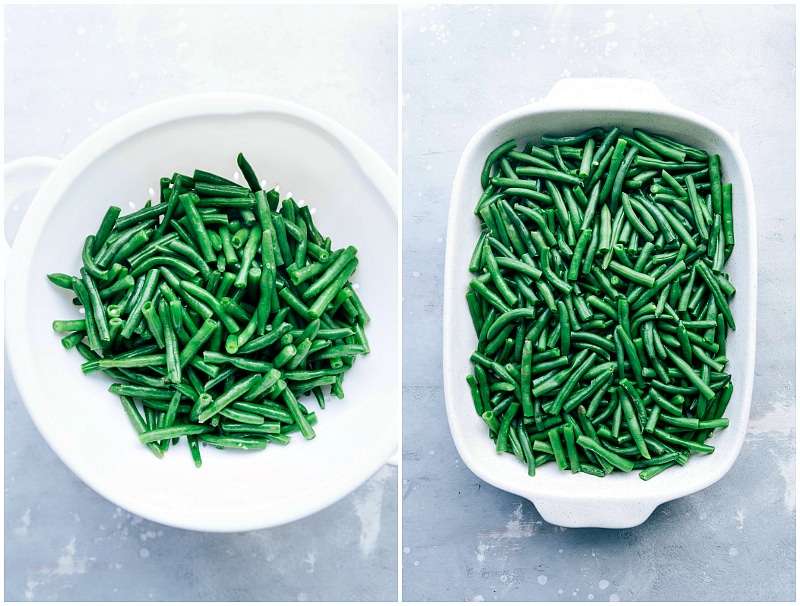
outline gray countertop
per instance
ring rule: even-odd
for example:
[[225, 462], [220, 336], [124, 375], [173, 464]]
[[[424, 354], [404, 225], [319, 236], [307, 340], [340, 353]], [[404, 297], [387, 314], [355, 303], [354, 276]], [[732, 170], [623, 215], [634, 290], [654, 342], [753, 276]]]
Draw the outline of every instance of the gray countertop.
[[[412, 601], [619, 601], [793, 601], [795, 597], [795, 164], [795, 6], [718, 5], [438, 5], [407, 7], [403, 12], [403, 351], [402, 599]], [[699, 493], [661, 505], [645, 524], [626, 530], [566, 529], [545, 523], [530, 502], [480, 481], [461, 461], [450, 436], [444, 406], [441, 342], [445, 245], [449, 198], [457, 164], [468, 141], [481, 126], [502, 113], [543, 98], [558, 79], [579, 77], [637, 78], [653, 82], [670, 102], [711, 119], [739, 141], [751, 169], [757, 202], [758, 254], [757, 355], [751, 417], [741, 455], [725, 478]]]
[[[398, 162], [397, 8], [393, 6], [355, 6], [169, 5], [4, 5], [5, 65], [5, 162], [32, 155], [62, 158], [98, 128], [133, 109], [176, 95], [210, 91], [232, 91], [270, 95], [303, 104], [330, 117], [362, 138], [396, 171]], [[398, 469], [387, 465], [353, 493], [317, 514], [284, 526], [251, 532], [211, 534], [172, 529], [129, 514], [93, 492], [56, 457], [30, 421], [6, 362], [4, 394], [5, 526], [5, 601], [301, 601], [398, 600]], [[5, 232], [12, 237], [20, 218], [14, 209], [5, 219]]]

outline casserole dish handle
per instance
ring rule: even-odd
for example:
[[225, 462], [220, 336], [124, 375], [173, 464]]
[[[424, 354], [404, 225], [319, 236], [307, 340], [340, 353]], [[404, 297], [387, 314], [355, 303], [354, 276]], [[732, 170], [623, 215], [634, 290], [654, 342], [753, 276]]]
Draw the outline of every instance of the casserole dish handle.
[[540, 104], [562, 108], [595, 108], [599, 106], [618, 107], [635, 106], [639, 108], [662, 109], [673, 106], [655, 84], [644, 80], [619, 78], [568, 78], [557, 81]]

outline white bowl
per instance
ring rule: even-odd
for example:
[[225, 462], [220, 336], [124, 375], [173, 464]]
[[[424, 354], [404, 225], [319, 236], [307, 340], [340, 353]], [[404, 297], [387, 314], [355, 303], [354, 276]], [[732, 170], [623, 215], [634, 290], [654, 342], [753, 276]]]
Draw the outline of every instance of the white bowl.
[[[750, 174], [743, 153], [730, 135], [708, 120], [669, 103], [655, 86], [643, 81], [606, 79], [569, 79], [558, 82], [543, 101], [504, 114], [483, 127], [468, 143], [458, 167], [451, 198], [446, 248], [444, 304], [444, 386], [448, 420], [455, 445], [466, 465], [478, 476], [494, 486], [531, 500], [545, 520], [559, 526], [620, 528], [633, 527], [645, 521], [658, 505], [706, 488], [727, 473], [739, 453], [747, 428], [754, 373], [757, 268], [756, 259], [755, 202]], [[498, 454], [482, 419], [476, 415], [465, 378], [473, 369], [469, 358], [477, 343], [465, 298], [470, 278], [469, 260], [481, 228], [472, 211], [481, 194], [480, 173], [489, 151], [513, 138], [521, 145], [528, 141], [538, 142], [543, 134], [559, 135], [579, 132], [595, 126], [618, 126], [628, 134], [635, 127], [672, 136], [686, 143], [720, 155], [724, 179], [733, 184], [736, 246], [726, 268], [737, 290], [731, 304], [738, 329], [727, 338], [728, 367], [734, 386], [733, 397], [726, 411], [730, 426], [716, 431], [708, 443], [716, 448], [711, 456], [692, 456], [685, 466], [671, 468], [645, 482], [635, 473], [615, 473], [603, 478], [560, 472], [554, 464], [538, 467], [535, 477], [528, 477], [526, 467], [508, 453]]]
[[[61, 161], [38, 191], [21, 224], [9, 257], [6, 282], [6, 327], [8, 355], [18, 388], [34, 423], [47, 442], [72, 471], [102, 496], [132, 513], [163, 524], [200, 531], [245, 531], [283, 524], [317, 512], [355, 490], [391, 458], [397, 450], [399, 425], [398, 204], [396, 174], [366, 144], [332, 120], [301, 106], [268, 97], [223, 93], [181, 97], [142, 108], [121, 118], [94, 134]], [[124, 214], [140, 207], [159, 188], [159, 178], [198, 168], [234, 178], [237, 153], [243, 152], [262, 180], [316, 209], [315, 223], [336, 247], [357, 246], [360, 264], [354, 278], [372, 321], [366, 327], [372, 353], [359, 358], [343, 381], [345, 399], [328, 398], [326, 409], [318, 413], [317, 438], [307, 441], [298, 436], [286, 447], [274, 445], [259, 453], [203, 448], [203, 468], [195, 469], [185, 439], [161, 461], [141, 446], [116, 397], [107, 391], [112, 381], [99, 373], [84, 377], [78, 352], [64, 350], [51, 326], [52, 320], [79, 317], [65, 292], [47, 281], [46, 273], [77, 274], [83, 238], [95, 231], [108, 205], [121, 205]], [[7, 190], [13, 190], [21, 170], [6, 170]], [[41, 160], [14, 162], [18, 169], [42, 167]], [[312, 397], [308, 407], [317, 410]]]

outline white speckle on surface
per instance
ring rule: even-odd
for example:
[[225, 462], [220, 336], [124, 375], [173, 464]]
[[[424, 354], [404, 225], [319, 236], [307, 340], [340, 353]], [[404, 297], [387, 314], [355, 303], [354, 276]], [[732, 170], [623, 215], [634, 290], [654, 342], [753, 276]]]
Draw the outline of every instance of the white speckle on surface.
[[76, 33], [79, 35], [83, 35], [86, 33], [86, 29], [82, 27], [79, 27]]
[[532, 536], [535, 530], [534, 524], [522, 521], [523, 514], [522, 511], [522, 503], [518, 503], [504, 531], [497, 531], [481, 532], [479, 536], [481, 538], [510, 539], [515, 539], [524, 538]]
[[24, 594], [27, 600], [33, 600], [34, 597], [33, 590], [41, 584], [39, 582], [32, 579], [29, 579], [26, 581]]
[[40, 571], [47, 574], [62, 575], [82, 574], [88, 571], [89, 564], [94, 558], [76, 558], [76, 538], [73, 537], [64, 548], [60, 556], [54, 569], [50, 569], [45, 568]]
[[427, 166], [426, 164], [426, 168], [428, 171], [432, 170], [432, 165], [428, 164]]
[[769, 409], [765, 406], [759, 408], [760, 416], [756, 417], [751, 417], [748, 422], [746, 441], [750, 441], [762, 438], [761, 434], [770, 433], [789, 434], [795, 431], [795, 427], [794, 423], [790, 422], [794, 417], [794, 403], [784, 397], [782, 401], [774, 400], [769, 403]]
[[564, 592], [564, 590], [562, 589], [558, 589], [557, 593], [558, 595], [562, 595]]
[[[748, 423], [748, 429], [745, 439], [747, 443], [757, 440], [776, 437], [790, 439], [795, 430], [794, 415], [794, 403], [783, 396], [781, 398], [771, 401], [769, 407], [757, 418], [751, 417]], [[785, 481], [785, 491], [783, 497], [784, 503], [788, 511], [795, 511], [796, 489], [796, 462], [793, 450], [788, 457], [777, 459], [776, 465]]]
[[617, 602], [621, 600], [617, 594], [611, 594], [609, 597], [609, 601], [613, 602]]
[[733, 557], [738, 555], [738, 549], [735, 547], [731, 547], [728, 552], [729, 556]]
[[419, 565], [419, 561], [414, 561], [414, 566], [418, 566]]
[[403, 549], [403, 553], [407, 554], [411, 551], [409, 547], [404, 547]]
[[142, 548], [139, 553], [140, 557], [145, 558], [149, 557], [150, 553], [148, 549], [144, 548]]
[[306, 593], [302, 592], [300, 593], [299, 593], [297, 597], [297, 601], [308, 601], [308, 596]]
[[521, 35], [521, 31], [518, 29], [516, 29], [512, 31], [512, 36], [514, 37], [518, 37]]
[[23, 515], [19, 519], [19, 525], [15, 528], [14, 533], [17, 536], [24, 536], [28, 533], [28, 529], [30, 525], [31, 521], [31, 512], [28, 508]]
[[430, 450], [429, 452], [429, 456], [430, 454], [431, 456], [435, 454], [435, 451], [434, 450]]
[[477, 550], [477, 554], [476, 556], [478, 561], [482, 563], [485, 561], [485, 552], [489, 549], [489, 545], [483, 543], [478, 546]]
[[302, 561], [310, 565], [307, 571], [309, 573], [313, 573], [315, 566], [315, 554], [313, 551], [309, 551], [306, 558]]
[[736, 517], [734, 518], [738, 523], [736, 528], [740, 530], [743, 529], [745, 516], [743, 510], [738, 508]]
[[604, 579], [603, 579], [598, 582], [598, 586], [600, 589], [604, 589], [608, 588], [609, 584], [609, 581]]
[[481, 594], [474, 596], [472, 600], [474, 602], [483, 602], [484, 600], [484, 598]]
[[356, 513], [361, 522], [361, 529], [359, 545], [363, 556], [367, 556], [374, 550], [381, 528], [381, 522], [382, 504], [385, 484], [391, 477], [391, 468], [383, 467], [367, 482], [362, 493], [360, 493], [353, 499]]
[[541, 585], [545, 585], [547, 583], [547, 579], [548, 580], [546, 575], [539, 575], [537, 578], [538, 583]]
[[587, 595], [587, 599], [589, 600], [593, 600], [594, 599], [594, 595], [590, 593], [590, 594]]
[[421, 274], [417, 271], [413, 271], [415, 272], [412, 272], [412, 276], [415, 278], [419, 277], [420, 275]]

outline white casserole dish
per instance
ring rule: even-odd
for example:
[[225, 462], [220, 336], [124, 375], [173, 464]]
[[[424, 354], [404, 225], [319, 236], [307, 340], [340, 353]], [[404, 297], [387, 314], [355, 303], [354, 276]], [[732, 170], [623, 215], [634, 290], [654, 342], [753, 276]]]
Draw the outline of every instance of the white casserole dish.
[[[445, 266], [443, 349], [444, 392], [449, 425], [457, 450], [467, 466], [483, 480], [499, 488], [531, 500], [545, 521], [564, 527], [624, 528], [639, 525], [662, 503], [700, 491], [722, 478], [733, 464], [741, 448], [747, 428], [754, 375], [757, 267], [756, 256], [755, 204], [750, 172], [737, 142], [721, 128], [702, 117], [669, 103], [655, 86], [644, 81], [607, 79], [569, 79], [558, 82], [543, 101], [504, 114], [483, 127], [468, 143], [457, 170], [450, 203]], [[465, 298], [471, 276], [467, 266], [481, 229], [473, 211], [482, 191], [479, 178], [488, 152], [512, 138], [521, 146], [528, 140], [538, 144], [543, 133], [557, 136], [580, 132], [595, 126], [608, 127], [617, 126], [629, 134], [634, 127], [669, 136], [720, 156], [724, 181], [732, 182], [736, 245], [726, 268], [737, 291], [730, 305], [738, 327], [727, 339], [728, 372], [733, 376], [734, 392], [726, 413], [731, 425], [715, 432], [709, 441], [716, 449], [711, 456], [692, 456], [684, 467], [675, 466], [645, 482], [635, 473], [615, 473], [603, 478], [559, 471], [555, 465], [539, 466], [534, 477], [528, 477], [526, 467], [509, 453], [497, 453], [483, 420], [476, 414], [465, 377], [473, 371], [469, 357], [478, 344]]]
[[[107, 499], [130, 512], [167, 525], [199, 531], [243, 531], [285, 524], [319, 511], [355, 490], [395, 455], [399, 433], [398, 180], [386, 163], [360, 139], [333, 121], [302, 106], [269, 97], [224, 93], [179, 97], [134, 111], [95, 133], [60, 162], [26, 158], [6, 166], [6, 192], [19, 192], [55, 167], [34, 198], [23, 219], [9, 257], [6, 281], [6, 347], [18, 388], [35, 425], [55, 452], [78, 477]], [[80, 317], [63, 290], [48, 282], [46, 273], [60, 272], [77, 275], [83, 238], [95, 231], [109, 204], [121, 206], [124, 214], [141, 207], [159, 188], [159, 178], [199, 168], [234, 179], [237, 153], [242, 152], [268, 187], [279, 184], [282, 194], [316, 209], [315, 224], [338, 247], [356, 245], [360, 262], [354, 280], [372, 320], [366, 327], [372, 353], [359, 359], [343, 381], [345, 399], [327, 398], [326, 410], [318, 412], [317, 438], [307, 442], [298, 436], [287, 446], [254, 453], [203, 448], [203, 468], [195, 469], [184, 439], [160, 461], [140, 444], [116, 397], [107, 390], [112, 381], [100, 373], [84, 376], [80, 367], [82, 359], [76, 351], [64, 351], [51, 320]]]

